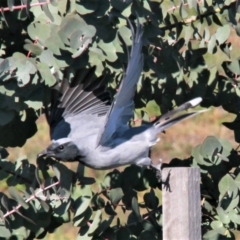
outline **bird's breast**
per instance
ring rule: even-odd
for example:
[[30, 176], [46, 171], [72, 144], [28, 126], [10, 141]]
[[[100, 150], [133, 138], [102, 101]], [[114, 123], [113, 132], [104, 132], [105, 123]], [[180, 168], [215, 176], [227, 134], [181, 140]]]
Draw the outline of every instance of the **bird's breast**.
[[143, 141], [132, 142], [130, 141], [126, 141], [121, 144], [114, 147], [110, 147], [100, 146], [96, 148], [95, 145], [91, 145], [85, 146], [85, 148], [83, 154], [84, 157], [79, 160], [83, 162], [83, 163], [91, 168], [98, 169], [110, 169], [129, 164], [133, 164], [138, 160], [141, 158], [144, 158], [148, 156], [148, 152], [149, 148], [148, 143]]

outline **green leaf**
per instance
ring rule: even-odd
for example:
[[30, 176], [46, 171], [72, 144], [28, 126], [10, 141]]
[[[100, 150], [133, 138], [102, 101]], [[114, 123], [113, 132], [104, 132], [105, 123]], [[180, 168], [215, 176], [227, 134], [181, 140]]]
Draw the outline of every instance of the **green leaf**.
[[14, 187], [9, 187], [8, 191], [11, 196], [12, 197], [20, 204], [21, 204], [24, 209], [28, 209], [29, 207], [29, 206], [19, 194]]
[[[53, 56], [53, 54], [55, 54], [59, 56], [60, 55], [61, 55], [60, 47], [61, 49], [65, 49], [64, 43], [62, 41], [60, 37], [61, 36], [55, 35], [57, 34], [52, 34], [46, 41], [46, 47], [48, 47], [48, 49], [44, 51], [46, 51], [50, 50], [50, 52], [46, 55], [51, 55], [51, 59]], [[49, 65], [50, 66], [52, 66], [48, 64], [48, 61], [44, 60], [46, 61], [42, 61], [45, 63]], [[54, 58], [54, 62], [57, 62], [57, 58]], [[44, 59], [46, 59], [46, 56], [43, 56]], [[41, 54], [40, 58], [42, 56]]]
[[82, 15], [93, 13], [99, 6], [99, 4], [102, 4], [97, 2], [98, 1], [92, 1], [84, 0], [78, 3], [77, 1], [76, 5], [76, 9], [79, 14]]
[[188, 17], [188, 13], [186, 9], [186, 8], [182, 2], [181, 2], [179, 10], [181, 18], [187, 18]]
[[223, 209], [223, 208], [218, 206], [216, 209], [218, 215], [220, 220], [223, 224], [229, 224], [230, 220], [228, 215]]
[[150, 100], [147, 104], [145, 109], [146, 113], [150, 116], [148, 117], [153, 117], [160, 116], [161, 114], [160, 108], [158, 104], [157, 104], [155, 100]]
[[118, 30], [120, 35], [126, 44], [127, 46], [131, 46], [132, 42], [131, 37], [132, 37], [131, 30], [125, 26], [122, 27], [118, 29], [120, 30]]
[[92, 210], [89, 206], [82, 214], [76, 217], [74, 217], [73, 222], [74, 222], [74, 226], [78, 226], [81, 227], [86, 226], [86, 222], [89, 221], [90, 221], [90, 219], [92, 216], [93, 211]]
[[80, 47], [82, 45], [80, 40], [83, 34], [84, 33], [80, 30], [76, 30], [71, 34], [70, 39], [70, 47], [76, 49]]
[[46, 212], [49, 212], [50, 207], [49, 206], [46, 202], [38, 198], [38, 200], [39, 200], [41, 205]]
[[233, 210], [229, 212], [229, 217], [231, 221], [239, 225], [240, 225], [240, 214], [239, 214], [234, 210]]
[[87, 196], [81, 196], [78, 202], [78, 205], [74, 216], [75, 218], [82, 214], [88, 207], [91, 201], [91, 198]]
[[234, 180], [237, 187], [240, 189], [240, 173], [238, 173], [238, 174]]
[[48, 24], [35, 22], [33, 23], [32, 23], [28, 26], [27, 31], [30, 37], [34, 40], [38, 39], [41, 43], [45, 43], [45, 41], [51, 36], [51, 32], [50, 25]]
[[61, 173], [59, 169], [58, 170], [58, 165], [55, 164], [52, 166], [54, 171], [55, 175], [60, 182], [61, 174]]
[[82, 54], [83, 54], [84, 51], [87, 50], [88, 46], [91, 42], [92, 41], [91, 38], [87, 37], [86, 39], [85, 37], [85, 40], [82, 46], [80, 47], [79, 48], [76, 52], [75, 51], [73, 55], [72, 53], [72, 58], [76, 58], [80, 56]]
[[70, 196], [72, 188], [72, 182], [73, 172], [70, 170], [64, 165], [59, 163], [55, 163], [53, 166], [53, 169], [56, 175], [59, 180], [62, 193], [61, 196], [62, 197], [68, 198]]
[[230, 34], [231, 29], [229, 24], [227, 24], [223, 26], [218, 28], [216, 34], [215, 32], [216, 39], [219, 43], [220, 45], [224, 43], [228, 38]]
[[220, 196], [223, 196], [229, 192], [229, 191], [232, 192], [233, 186], [235, 186], [233, 178], [228, 174], [227, 174], [219, 181], [218, 186], [218, 187], [220, 194]]
[[32, 44], [26, 44], [22, 47], [24, 47], [24, 49], [32, 53], [37, 56], [41, 55], [42, 51], [42, 50], [39, 46]]
[[120, 200], [121, 200], [124, 195], [123, 190], [122, 192], [122, 188], [118, 187], [120, 188], [111, 189], [108, 194], [109, 194], [109, 197], [112, 203], [114, 204], [118, 204]]
[[107, 203], [104, 208], [104, 209], [106, 213], [107, 214], [111, 216], [114, 216], [118, 214], [114, 211], [114, 210], [112, 205], [108, 202]]
[[9, 229], [5, 226], [4, 222], [0, 221], [0, 237], [5, 239], [9, 239], [11, 237], [11, 233]]
[[28, 221], [35, 225], [37, 224], [29, 218], [25, 216], [21, 213], [20, 213], [18, 209], [15, 209], [15, 212], [23, 218]]
[[214, 35], [212, 35], [210, 41], [208, 43], [208, 51], [210, 54], [214, 54], [217, 50], [216, 45], [216, 36]]
[[39, 101], [34, 101], [28, 100], [24, 102], [28, 105], [29, 108], [34, 108], [32, 109], [38, 110], [42, 108], [43, 106], [43, 102]]
[[15, 10], [13, 8], [14, 4], [14, 0], [7, 0], [7, 4], [11, 12], [12, 11]]
[[98, 234], [101, 235], [102, 235], [103, 232], [109, 227], [112, 222], [114, 218], [114, 216], [111, 216], [107, 219], [103, 220], [103, 223], [102, 221], [97, 229]]
[[102, 218], [101, 214], [102, 216], [102, 214], [101, 210], [97, 210], [93, 221], [88, 231], [88, 235], [92, 235], [99, 226], [101, 222]]
[[54, 6], [58, 6], [58, 1], [56, 0], [50, 0], [50, 3]]
[[[70, 208], [72, 203], [70, 199], [58, 200], [56, 200], [57, 197], [57, 199], [60, 197], [58, 196], [52, 195], [51, 194], [50, 199], [53, 203], [54, 200], [54, 204], [51, 204], [51, 205], [54, 210], [54, 216], [56, 217], [60, 217], [62, 218], [67, 211], [68, 213], [69, 208]], [[47, 208], [47, 206], [40, 205], [44, 208], [44, 212]]]
[[91, 200], [91, 205], [93, 209], [100, 209], [104, 207], [105, 206], [105, 202], [103, 198], [100, 197], [98, 193], [95, 193]]
[[103, 183], [104, 187], [107, 188], [116, 188], [120, 187], [122, 179], [122, 177], [120, 173], [117, 169], [112, 170], [114, 171], [108, 173], [105, 177]]
[[229, 59], [231, 57], [230, 52], [232, 49], [232, 44], [230, 43], [224, 43], [220, 45], [221, 50], [228, 56]]
[[226, 212], [230, 211], [237, 207], [239, 203], [239, 195], [236, 196], [236, 197], [232, 199], [231, 203], [229, 205], [226, 210]]
[[216, 161], [215, 163], [215, 159], [217, 158], [217, 153], [219, 153], [221, 151], [222, 147], [220, 143], [216, 137], [210, 136], [204, 140], [204, 141], [199, 150], [199, 153], [205, 158], [207, 158], [216, 164], [218, 163]]
[[41, 76], [44, 81], [45, 84], [50, 87], [54, 85], [56, 83], [56, 79], [55, 78], [50, 71], [49, 67], [46, 64], [38, 62], [37, 65], [39, 72]]
[[141, 232], [138, 238], [140, 240], [147, 240], [145, 239], [157, 240], [159, 239], [156, 233], [155, 235], [154, 232], [146, 230], [145, 230]]
[[218, 239], [219, 234], [218, 230], [211, 230], [207, 231], [203, 236], [203, 239], [209, 240], [210, 239]]
[[53, 52], [48, 49], [47, 50], [43, 50], [39, 58], [40, 58], [40, 61], [48, 65], [49, 67], [57, 65], [56, 64], [55, 59], [53, 55]]
[[120, 11], [121, 12], [131, 4], [132, 0], [128, 1], [116, 0], [111, 0], [110, 3], [111, 1], [111, 6], [116, 9]]
[[132, 209], [135, 215], [140, 222], [142, 219], [142, 217], [140, 213], [138, 202], [135, 196], [134, 198], [133, 196], [132, 201]]
[[[224, 66], [223, 67], [225, 71], [225, 73], [228, 69], [232, 74], [237, 75], [239, 75], [240, 73], [240, 58], [238, 59], [237, 59], [231, 62], [225, 62], [226, 65]], [[225, 69], [226, 67], [226, 71]]]
[[5, 109], [0, 109], [0, 125], [3, 126], [7, 124], [11, 121], [13, 120], [14, 116], [15, 116], [14, 111], [4, 110]]
[[[8, 151], [4, 148], [2, 147], [0, 147], [0, 160], [7, 158], [9, 155]], [[0, 164], [1, 166], [1, 162]]]
[[138, 185], [142, 178], [142, 171], [140, 167], [138, 166], [133, 165], [129, 167], [127, 167], [125, 168], [122, 174], [122, 185], [125, 186], [130, 186], [134, 188], [135, 187]]
[[[49, 19], [53, 22], [54, 22], [54, 19], [50, 11], [49, 12], [48, 4], [44, 4], [42, 5], [41, 6], [41, 7], [44, 12]], [[39, 2], [45, 3], [45, 0], [39, 0]]]
[[118, 58], [117, 54], [116, 53], [117, 50], [116, 49], [113, 43], [112, 42], [108, 43], [103, 42], [105, 41], [100, 40], [100, 43], [99, 41], [98, 45], [101, 49], [107, 56], [108, 61], [113, 62], [115, 62]]
[[216, 221], [212, 221], [211, 223], [211, 227], [214, 229], [217, 229], [223, 226], [223, 223], [220, 221], [214, 220]]
[[159, 201], [157, 197], [156, 197], [153, 189], [151, 189], [150, 192], [146, 193], [145, 193], [143, 198], [147, 208], [154, 209], [156, 209], [159, 203]]
[[211, 37], [209, 29], [206, 27], [205, 26], [204, 33], [204, 39], [206, 42], [209, 41], [210, 37]]
[[198, 164], [207, 166], [211, 166], [214, 164], [212, 163], [213, 162], [207, 161], [207, 159], [203, 159], [205, 158], [201, 155], [200, 150], [202, 145], [200, 145], [196, 146], [196, 147], [192, 149], [192, 153], [191, 153], [194, 158]]
[[[0, 70], [1, 74], [4, 72], [8, 71], [12, 68], [10, 67], [11, 65], [11, 61], [10, 60], [12, 59], [0, 59]], [[16, 68], [17, 67], [13, 67], [13, 69], [12, 70]]]
[[3, 195], [1, 199], [1, 203], [4, 208], [8, 211], [9, 211], [9, 199], [5, 196], [7, 195]]

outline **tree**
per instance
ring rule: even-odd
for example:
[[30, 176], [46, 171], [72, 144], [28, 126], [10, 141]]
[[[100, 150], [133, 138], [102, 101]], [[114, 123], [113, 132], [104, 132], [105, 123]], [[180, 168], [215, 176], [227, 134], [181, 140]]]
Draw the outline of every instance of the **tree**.
[[[82, 1], [23, 1], [23, 6], [17, 1], [1, 1], [0, 41], [1, 45], [0, 74], [0, 146], [1, 144], [0, 178], [8, 184], [10, 197], [1, 192], [0, 215], [0, 237], [7, 238], [14, 236], [23, 239], [43, 238], [46, 234], [61, 226], [64, 222], [73, 221], [75, 227], [80, 227], [78, 238], [91, 239], [161, 239], [161, 206], [155, 192], [160, 190], [160, 184], [150, 168], [143, 170], [135, 166], [126, 167], [122, 172], [111, 170], [101, 182], [101, 191], [93, 191], [91, 184], [94, 180], [83, 175], [83, 170], [80, 165], [77, 174], [51, 159], [39, 159], [36, 165], [30, 163], [25, 159], [20, 159], [14, 163], [7, 160], [6, 147], [22, 146], [37, 130], [35, 121], [41, 114], [49, 95], [50, 89], [56, 82], [55, 74], [61, 79], [66, 69], [78, 70], [94, 67], [96, 76], [105, 76], [110, 88], [114, 92], [124, 71], [122, 66], [127, 64], [127, 49], [131, 44], [131, 33], [126, 18], [133, 22], [138, 18], [144, 29], [143, 42], [144, 68], [135, 101], [136, 105], [136, 118], [146, 120], [164, 113], [187, 100], [199, 96], [203, 97], [202, 107], [221, 106], [227, 111], [235, 114], [236, 118], [232, 123], [223, 123], [230, 130], [234, 131], [236, 143], [240, 143], [239, 118], [239, 88], [240, 64], [238, 46], [239, 28], [239, 1], [157, 1], [122, 0]], [[192, 157], [179, 163], [201, 167], [202, 181], [203, 217], [202, 221], [203, 239], [233, 238], [240, 228], [239, 189], [239, 153], [225, 140], [211, 136], [192, 150]], [[115, 211], [120, 208], [131, 212], [127, 217], [127, 224], [123, 225]], [[139, 193], [145, 190], [142, 203], [138, 201]], [[20, 192], [16, 190], [15, 185], [20, 185], [24, 191]]]

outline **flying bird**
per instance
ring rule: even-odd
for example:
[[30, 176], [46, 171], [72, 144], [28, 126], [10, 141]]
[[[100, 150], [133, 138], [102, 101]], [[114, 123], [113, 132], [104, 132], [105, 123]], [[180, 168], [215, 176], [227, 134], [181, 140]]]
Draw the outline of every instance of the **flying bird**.
[[46, 117], [50, 127], [51, 144], [37, 156], [45, 156], [53, 157], [60, 161], [77, 161], [93, 169], [109, 169], [129, 164], [133, 164], [141, 166], [152, 166], [159, 169], [160, 165], [153, 165], [149, 155], [150, 148], [159, 140], [158, 134], [173, 125], [187, 118], [194, 116], [203, 111], [198, 111], [179, 113], [190, 108], [197, 106], [203, 100], [199, 97], [185, 103], [173, 110], [161, 116], [158, 120], [153, 123], [143, 124], [138, 127], [132, 127], [128, 124], [134, 114], [134, 95], [136, 90], [136, 86], [141, 74], [143, 67], [142, 43], [143, 27], [138, 23], [135, 32], [131, 25], [133, 43], [130, 54], [127, 67], [118, 91], [112, 102], [110, 96], [105, 86], [103, 78], [96, 78], [93, 68], [77, 71], [70, 84], [66, 77], [61, 83], [60, 89], [52, 95], [52, 101], [50, 105], [46, 107]]

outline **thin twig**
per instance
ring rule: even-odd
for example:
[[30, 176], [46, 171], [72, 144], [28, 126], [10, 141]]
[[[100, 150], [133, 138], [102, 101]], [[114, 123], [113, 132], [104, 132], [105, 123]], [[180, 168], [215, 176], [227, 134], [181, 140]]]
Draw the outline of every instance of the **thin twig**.
[[[32, 52], [33, 51], [29, 51], [27, 55], [27, 58], [29, 58]], [[38, 39], [36, 38], [33, 44], [36, 45], [38, 41]]]
[[[1, 8], [0, 11], [1, 12], [11, 11], [16, 10], [23, 9], [29, 7], [25, 4], [24, 4], [17, 6], [12, 6], [10, 9], [9, 7]], [[34, 3], [30, 4], [30, 7], [40, 6], [49, 4], [51, 2], [47, 0], [46, 2], [36, 3]]]
[[[52, 188], [52, 187], [57, 185], [60, 184], [60, 181], [58, 181], [54, 183], [42, 189], [42, 188], [37, 191], [36, 194], [35, 194], [31, 196], [26, 200], [24, 201], [27, 203], [34, 199], [41, 193], [44, 191], [49, 189]], [[23, 206], [20, 204], [12, 210], [7, 212], [7, 213], [3, 215], [3, 218], [0, 218], [0, 219], [2, 222], [4, 217], [5, 218], [10, 215], [14, 213]]]

